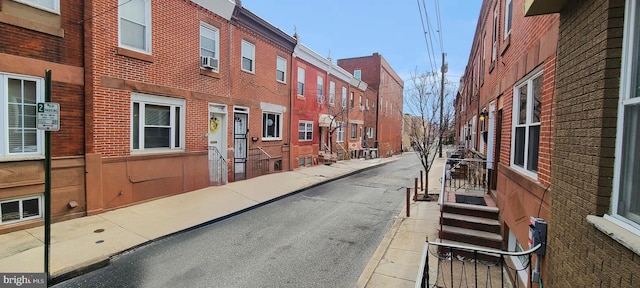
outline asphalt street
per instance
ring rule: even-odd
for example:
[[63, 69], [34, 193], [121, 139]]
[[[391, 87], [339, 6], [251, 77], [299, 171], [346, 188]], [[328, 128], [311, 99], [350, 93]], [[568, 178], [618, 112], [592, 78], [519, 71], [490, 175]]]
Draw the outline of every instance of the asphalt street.
[[334, 181], [330, 182], [210, 225], [166, 238], [114, 257], [110, 265], [59, 284], [53, 287], [284, 287], [353, 287], [372, 254], [404, 204], [406, 186], [413, 187], [413, 178], [419, 176], [420, 164], [418, 158], [413, 154], [407, 153], [399, 160]]

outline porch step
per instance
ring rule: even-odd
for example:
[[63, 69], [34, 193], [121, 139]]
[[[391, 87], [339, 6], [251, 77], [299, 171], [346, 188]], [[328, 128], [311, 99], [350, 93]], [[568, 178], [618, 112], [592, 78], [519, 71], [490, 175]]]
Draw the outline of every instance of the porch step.
[[502, 252], [502, 250], [488, 247], [481, 246], [460, 242], [448, 240], [440, 240], [441, 243], [449, 245], [463, 246], [470, 249], [485, 249], [494, 250], [497, 252], [493, 253], [480, 251], [478, 251], [477, 257], [473, 251], [462, 250], [454, 249], [450, 249], [445, 246], [438, 246], [438, 250], [441, 254], [452, 252], [454, 256], [461, 256], [467, 259], [472, 259], [476, 256], [479, 260], [486, 261], [496, 263], [500, 261], [501, 259], [499, 252]]
[[501, 235], [499, 234], [488, 232], [446, 225], [443, 225], [440, 232], [440, 238], [442, 239], [465, 243], [480, 246], [496, 249], [501, 249], [503, 239]]
[[442, 214], [441, 220], [441, 224], [449, 226], [453, 226], [463, 228], [488, 232], [497, 234], [501, 234], [501, 224], [499, 220], [480, 217], [450, 213], [446, 212]]
[[460, 203], [456, 203], [444, 202], [442, 208], [443, 212], [448, 213], [457, 214], [476, 217], [498, 220], [499, 218], [499, 209], [496, 207], [492, 207], [476, 205], [466, 204]]

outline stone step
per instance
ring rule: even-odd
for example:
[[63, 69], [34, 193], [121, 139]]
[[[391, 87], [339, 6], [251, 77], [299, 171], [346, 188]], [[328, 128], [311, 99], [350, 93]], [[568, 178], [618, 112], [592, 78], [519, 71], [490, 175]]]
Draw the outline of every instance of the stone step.
[[458, 203], [444, 202], [442, 208], [443, 212], [448, 213], [464, 215], [484, 218], [498, 220], [499, 218], [499, 209], [496, 207], [492, 207], [459, 203]]
[[437, 242], [449, 245], [463, 246], [472, 250], [475, 249], [481, 249], [494, 250], [497, 252], [495, 253], [479, 251], [476, 256], [473, 251], [454, 249], [456, 248], [450, 249], [445, 246], [438, 246], [438, 250], [441, 254], [453, 252], [453, 256], [461, 256], [467, 259], [472, 259], [476, 257], [480, 260], [494, 263], [498, 263], [501, 261], [501, 257], [499, 253], [503, 250], [471, 244], [467, 243], [454, 241], [451, 240], [437, 239], [436, 243]]
[[502, 249], [502, 243], [503, 239], [500, 234], [464, 228], [445, 225], [443, 225], [440, 231], [440, 238], [445, 240], [449, 240], [481, 246], [497, 249]]
[[440, 219], [442, 225], [452, 226], [469, 229], [483, 231], [497, 234], [501, 234], [501, 224], [498, 220], [481, 217], [471, 216], [452, 213], [443, 213]]

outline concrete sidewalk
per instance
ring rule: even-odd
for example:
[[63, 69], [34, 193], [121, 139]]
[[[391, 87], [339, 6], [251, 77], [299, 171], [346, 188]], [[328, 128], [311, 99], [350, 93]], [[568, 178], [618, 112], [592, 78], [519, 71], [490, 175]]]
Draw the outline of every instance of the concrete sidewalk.
[[[209, 187], [195, 191], [127, 207], [96, 215], [74, 219], [53, 224], [51, 229], [50, 266], [51, 279], [60, 280], [84, 270], [88, 270], [107, 264], [111, 256], [168, 235], [215, 221], [270, 202], [317, 185], [369, 168], [397, 160], [398, 156], [388, 158], [341, 161], [328, 166], [321, 165], [294, 171], [288, 171], [231, 183], [223, 186]], [[44, 272], [44, 227], [34, 228], [0, 235], [0, 272]], [[415, 233], [416, 240], [403, 240], [408, 241], [424, 242], [424, 235]], [[413, 229], [409, 225], [411, 221], [406, 221], [402, 229]], [[412, 226], [420, 226], [417, 222]]]
[[[406, 217], [406, 208], [403, 209], [400, 215], [386, 234], [364, 270], [357, 283], [356, 287], [384, 288], [389, 287], [415, 287], [423, 252], [427, 238], [434, 242], [438, 235], [440, 208], [436, 199], [430, 202], [418, 201], [420, 202], [411, 201], [410, 208], [410, 217]], [[429, 181], [425, 191], [432, 195], [439, 194], [442, 188], [440, 180], [445, 162], [445, 158], [436, 158], [428, 175]], [[434, 267], [429, 271], [430, 279], [437, 279], [437, 271], [438, 263], [436, 257], [429, 257], [429, 267]]]

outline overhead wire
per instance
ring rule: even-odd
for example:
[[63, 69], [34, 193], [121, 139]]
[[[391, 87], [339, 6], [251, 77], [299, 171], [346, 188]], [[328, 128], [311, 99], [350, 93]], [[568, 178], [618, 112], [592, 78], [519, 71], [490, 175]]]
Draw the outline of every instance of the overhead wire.
[[[420, 14], [420, 18], [422, 26], [423, 34], [425, 41], [427, 52], [428, 57], [429, 59], [429, 63], [431, 67], [431, 71], [434, 71], [436, 66], [435, 63], [435, 55], [432, 56], [431, 52], [429, 39], [427, 37], [427, 29], [425, 25], [425, 20], [422, 12], [422, 8], [420, 2], [420, 0], [417, 0], [418, 10]], [[427, 16], [427, 20], [428, 22], [428, 18]]]

